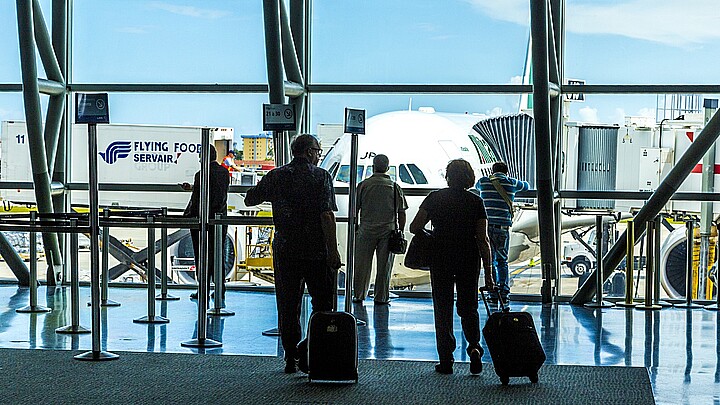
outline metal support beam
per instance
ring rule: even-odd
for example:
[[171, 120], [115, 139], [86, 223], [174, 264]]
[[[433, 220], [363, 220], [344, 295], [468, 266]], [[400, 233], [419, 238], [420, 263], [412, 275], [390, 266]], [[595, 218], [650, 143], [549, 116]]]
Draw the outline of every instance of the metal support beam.
[[[282, 56], [286, 78], [293, 83], [300, 86], [299, 88], [293, 88], [292, 92], [288, 92], [287, 81], [286, 84], [286, 95], [290, 96], [290, 101], [295, 107], [297, 129], [302, 132], [305, 103], [304, 92], [304, 79], [302, 75], [294, 41], [295, 33], [292, 31], [285, 2], [280, 0], [280, 14], [282, 47]], [[292, 131], [287, 133], [289, 138], [297, 134], [299, 131]]]
[[310, 33], [310, 23], [308, 16], [312, 14], [310, 10], [311, 4], [310, 0], [289, 0], [290, 9], [289, 22], [300, 71], [304, 79], [303, 84], [303, 94], [298, 96], [290, 95], [292, 97], [301, 97], [303, 109], [296, 111], [298, 115], [298, 132], [305, 133], [311, 132], [309, 129], [309, 95], [305, 85], [309, 80], [309, 68], [310, 66], [308, 49], [310, 45], [309, 37]]
[[550, 117], [550, 97], [548, 65], [548, 26], [547, 19], [548, 13], [547, 0], [531, 0], [532, 65], [533, 83], [533, 112], [535, 124], [535, 134], [536, 168], [538, 199], [538, 216], [543, 219], [539, 224], [539, 229], [543, 284], [541, 288], [542, 302], [552, 302], [554, 293], [552, 284], [558, 269], [557, 251], [555, 237], [554, 195], [552, 137]]
[[39, 92], [43, 94], [54, 96], [57, 95], [65, 95], [65, 87], [64, 83], [40, 78], [39, 77], [38, 82]]
[[[24, 104], [30, 154], [31, 158], [36, 201], [40, 213], [53, 213], [50, 183], [43, 132], [36, 61], [33, 9], [31, 0], [17, 0], [17, 15]], [[57, 234], [43, 233], [43, 242], [45, 246], [48, 265], [47, 281], [49, 285], [55, 285], [62, 262]]]
[[[712, 118], [688, 148], [673, 168], [659, 185], [648, 201], [635, 217], [636, 225], [634, 229], [635, 239], [639, 239], [645, 230], [647, 221], [655, 217], [663, 208], [667, 202], [677, 190], [703, 156], [714, 144], [720, 134], [720, 114], [715, 113]], [[613, 272], [622, 259], [627, 247], [626, 236], [624, 232], [603, 259], [604, 270], [603, 281]], [[578, 290], [571, 300], [572, 304], [584, 304], [591, 299], [596, 287], [594, 279], [590, 277]]]
[[57, 82], [64, 83], [65, 81], [60, 69], [58, 61], [51, 42], [50, 36], [47, 29], [40, 5], [39, 0], [33, 0], [33, 21], [35, 38], [40, 56], [46, 73], [49, 79]]
[[[287, 101], [285, 100], [284, 71], [282, 58], [281, 41], [280, 14], [280, 0], [263, 0], [264, 26], [267, 70], [268, 76], [269, 100], [271, 104], [283, 104]], [[276, 165], [279, 166], [288, 162], [287, 155], [287, 149], [288, 140], [284, 131], [273, 131], [273, 138], [276, 161]]]

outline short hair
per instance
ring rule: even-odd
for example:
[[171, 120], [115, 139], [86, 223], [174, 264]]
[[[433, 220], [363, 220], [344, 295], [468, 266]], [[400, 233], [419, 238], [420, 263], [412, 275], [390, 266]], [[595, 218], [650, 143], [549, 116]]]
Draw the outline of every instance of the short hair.
[[232, 150], [228, 150], [227, 154], [230, 155], [231, 153], [234, 157], [235, 154], [233, 150], [231, 149]]
[[493, 173], [499, 172], [502, 173], [507, 174], [508, 172], [508, 167], [506, 163], [502, 161], [498, 161], [493, 164], [492, 169]]
[[291, 149], [293, 156], [300, 156], [308, 150], [314, 147], [319, 144], [318, 140], [314, 136], [307, 134], [301, 134], [294, 138], [291, 144]]
[[383, 154], [379, 154], [374, 157], [373, 162], [373, 172], [378, 173], [384, 173], [388, 171], [389, 167], [389, 158]]
[[456, 159], [449, 162], [446, 168], [446, 180], [450, 188], [468, 189], [475, 184], [475, 175], [470, 163], [463, 159]]

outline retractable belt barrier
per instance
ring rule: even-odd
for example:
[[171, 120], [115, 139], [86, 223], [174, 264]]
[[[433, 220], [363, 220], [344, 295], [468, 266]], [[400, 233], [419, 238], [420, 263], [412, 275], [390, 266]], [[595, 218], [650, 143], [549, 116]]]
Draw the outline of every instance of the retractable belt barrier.
[[[80, 325], [79, 314], [79, 261], [79, 252], [78, 233], [72, 233], [70, 237], [71, 271], [71, 324], [63, 327], [57, 328], [54, 332], [62, 334], [76, 334], [91, 333], [91, 330]], [[71, 223], [71, 227], [74, 227], [76, 220], [72, 218]]]

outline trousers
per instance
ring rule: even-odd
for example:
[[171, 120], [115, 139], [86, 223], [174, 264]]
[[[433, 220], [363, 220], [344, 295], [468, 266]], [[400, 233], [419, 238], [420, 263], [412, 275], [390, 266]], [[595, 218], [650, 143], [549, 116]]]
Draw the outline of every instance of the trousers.
[[353, 298], [357, 300], [364, 300], [368, 293], [371, 278], [373, 255], [375, 255], [376, 261], [376, 271], [374, 291], [374, 301], [383, 303], [388, 302], [390, 298], [389, 292], [394, 258], [394, 254], [390, 253], [388, 247], [388, 243], [391, 231], [386, 229], [378, 230], [373, 230], [361, 225], [356, 235], [355, 258], [355, 272], [353, 276], [353, 288], [354, 286]]

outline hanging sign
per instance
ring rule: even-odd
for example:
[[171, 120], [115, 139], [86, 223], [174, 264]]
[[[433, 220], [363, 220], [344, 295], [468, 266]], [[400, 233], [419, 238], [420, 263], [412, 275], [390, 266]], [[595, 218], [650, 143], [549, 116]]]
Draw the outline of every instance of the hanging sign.
[[296, 131], [295, 106], [291, 104], [263, 104], [263, 131], [282, 131], [287, 130], [292, 131]]

